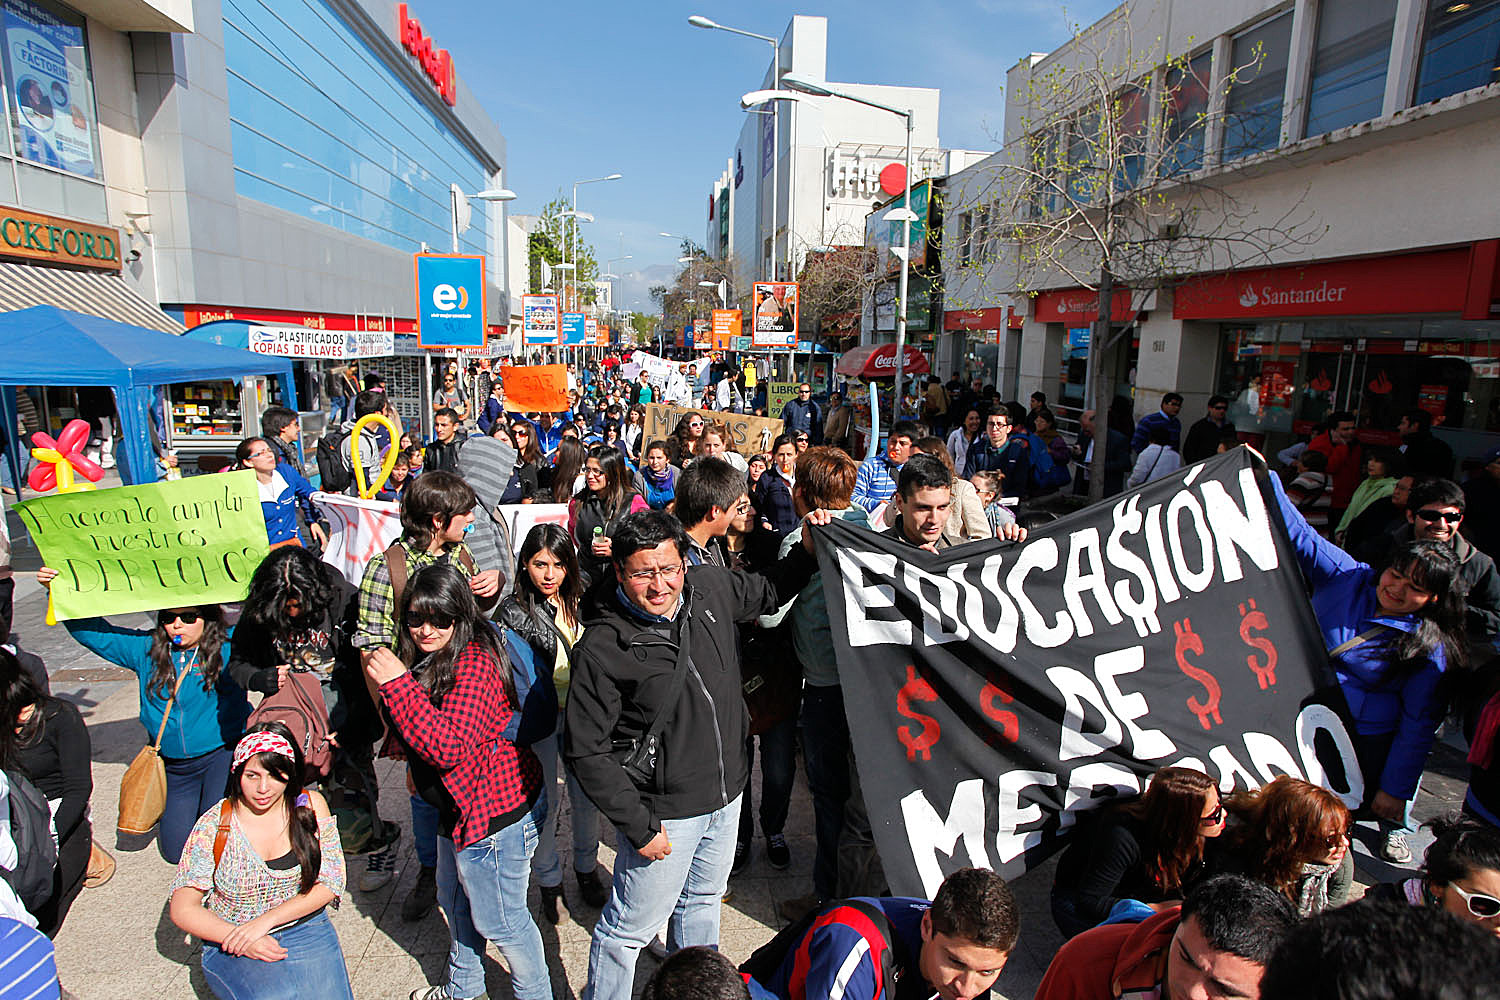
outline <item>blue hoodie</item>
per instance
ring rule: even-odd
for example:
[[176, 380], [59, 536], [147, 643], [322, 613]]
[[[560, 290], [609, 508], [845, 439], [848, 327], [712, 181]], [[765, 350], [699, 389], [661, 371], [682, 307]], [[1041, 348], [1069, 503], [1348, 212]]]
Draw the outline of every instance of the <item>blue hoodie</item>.
[[[192, 667], [194, 674], [182, 683], [162, 740], [161, 755], [168, 759], [186, 759], [234, 746], [243, 732], [250, 708], [246, 694], [222, 667], [230, 661], [230, 643], [224, 642], [221, 652], [221, 669], [214, 690], [205, 690], [198, 667]], [[118, 627], [99, 617], [63, 622], [72, 636], [83, 646], [108, 661], [137, 673], [141, 720], [150, 741], [155, 739], [171, 691], [148, 693], [147, 689], [154, 667], [150, 654], [152, 632]], [[174, 672], [180, 677], [180, 671], [194, 662], [193, 651], [173, 650]]]
[[[1378, 788], [1402, 802], [1413, 797], [1441, 719], [1443, 704], [1435, 693], [1446, 662], [1441, 645], [1401, 677], [1394, 677], [1386, 642], [1377, 637], [1342, 653], [1332, 664], [1360, 736], [1393, 736], [1393, 741], [1380, 776], [1366, 775], [1367, 784], [1378, 777]], [[1419, 626], [1418, 616], [1385, 614], [1377, 604], [1378, 575], [1369, 565], [1359, 562], [1314, 531], [1288, 499], [1278, 476], [1269, 476], [1302, 569], [1312, 588], [1311, 603], [1319, 623], [1326, 648], [1331, 650], [1377, 625], [1409, 633]]]

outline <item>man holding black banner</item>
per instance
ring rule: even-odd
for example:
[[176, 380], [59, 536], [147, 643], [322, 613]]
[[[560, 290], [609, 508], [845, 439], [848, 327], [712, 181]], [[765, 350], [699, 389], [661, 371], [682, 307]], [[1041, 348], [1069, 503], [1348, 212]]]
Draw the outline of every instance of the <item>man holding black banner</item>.
[[[623, 518], [611, 538], [615, 580], [594, 592], [595, 611], [574, 651], [565, 734], [565, 755], [584, 791], [620, 832], [612, 894], [594, 928], [584, 1000], [630, 1000], [637, 955], [666, 921], [669, 949], [719, 943], [719, 908], [731, 868], [748, 762], [744, 749], [749, 719], [742, 696], [735, 624], [773, 612], [805, 586], [815, 571], [811, 536], [762, 575], [703, 565], [687, 566], [690, 543], [679, 521], [661, 511], [642, 511]], [[829, 523], [826, 511], [813, 511], [802, 525]]]

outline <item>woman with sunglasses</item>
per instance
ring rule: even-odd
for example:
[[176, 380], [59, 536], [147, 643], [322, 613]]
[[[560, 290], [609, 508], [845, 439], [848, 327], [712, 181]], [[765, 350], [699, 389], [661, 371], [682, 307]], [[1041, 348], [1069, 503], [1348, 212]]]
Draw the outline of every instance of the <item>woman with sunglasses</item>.
[[1377, 899], [1445, 910], [1458, 918], [1478, 924], [1500, 937], [1500, 830], [1469, 817], [1431, 820], [1427, 825], [1436, 836], [1428, 849], [1419, 875], [1399, 882], [1376, 885], [1367, 895]]
[[1155, 772], [1146, 791], [1135, 801], [1105, 810], [1101, 816], [1082, 818], [1056, 869], [1050, 907], [1058, 928], [1068, 939], [1110, 918], [1117, 906], [1125, 910], [1160, 910], [1181, 900], [1189, 887], [1206, 873], [1203, 861], [1206, 843], [1224, 832], [1226, 811], [1218, 788], [1209, 775], [1185, 767], [1164, 767]]
[[415, 995], [431, 1000], [478, 997], [486, 992], [482, 957], [488, 940], [495, 943], [510, 966], [513, 990], [518, 1000], [550, 1000], [552, 992], [541, 936], [526, 903], [531, 859], [546, 810], [541, 764], [533, 752], [506, 739], [503, 733], [518, 707], [509, 667], [495, 631], [477, 608], [466, 579], [451, 565], [435, 564], [416, 572], [402, 598], [397, 653], [378, 646], [367, 660], [365, 668], [404, 743], [416, 793], [439, 810], [437, 872], [438, 900], [451, 930], [447, 981]]
[[1460, 562], [1449, 543], [1428, 539], [1406, 541], [1396, 546], [1381, 569], [1358, 561], [1316, 532], [1299, 513], [1276, 476], [1270, 480], [1303, 574], [1312, 591], [1310, 600], [1330, 655], [1332, 667], [1353, 718], [1355, 751], [1364, 777], [1365, 807], [1375, 815], [1384, 839], [1379, 853], [1388, 861], [1404, 864], [1412, 859], [1406, 836], [1410, 806], [1446, 705], [1443, 674], [1467, 666], [1466, 607]]
[[[232, 748], [241, 734], [250, 709], [245, 692], [223, 668], [230, 658], [230, 630], [223, 622], [218, 604], [167, 609], [156, 613], [156, 626], [150, 630], [128, 629], [97, 618], [73, 619], [63, 623], [73, 638], [95, 655], [137, 674], [139, 693], [139, 718], [149, 740], [155, 740], [165, 713], [167, 720], [160, 747], [167, 783], [165, 809], [158, 830], [159, 851], [168, 862], [176, 865], [195, 820], [221, 799], [229, 774]], [[36, 574], [40, 585], [49, 588], [59, 571], [43, 565]]]
[[669, 457], [673, 464], [683, 468], [697, 453], [697, 447], [706, 426], [705, 418], [699, 412], [689, 412], [680, 418], [669, 440], [673, 450]]
[[346, 965], [327, 907], [337, 906], [346, 884], [346, 867], [336, 822], [320, 793], [303, 787], [304, 760], [289, 729], [280, 722], [260, 723], [236, 743], [230, 776], [223, 798], [196, 820], [170, 890], [169, 917], [180, 930], [202, 940], [202, 974], [219, 1000], [267, 1000], [291, 996], [353, 1000]]
[[1350, 813], [1347, 807], [1328, 790], [1286, 774], [1257, 789], [1237, 792], [1225, 800], [1225, 806], [1234, 822], [1210, 851], [1210, 867], [1216, 872], [1240, 873], [1269, 885], [1288, 897], [1303, 918], [1347, 903], [1353, 876], [1353, 861], [1349, 838]]

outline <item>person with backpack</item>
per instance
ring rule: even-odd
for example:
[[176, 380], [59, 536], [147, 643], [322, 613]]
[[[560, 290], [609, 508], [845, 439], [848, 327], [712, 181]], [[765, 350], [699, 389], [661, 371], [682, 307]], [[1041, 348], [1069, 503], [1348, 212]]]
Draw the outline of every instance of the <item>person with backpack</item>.
[[561, 768], [562, 712], [566, 705], [572, 648], [583, 634], [581, 603], [583, 587], [575, 548], [566, 530], [557, 524], [536, 524], [522, 542], [513, 592], [501, 603], [499, 621], [527, 643], [538, 662], [551, 666], [560, 712], [556, 732], [532, 747], [541, 763], [549, 805], [533, 864], [541, 895], [543, 916], [552, 924], [559, 922], [558, 902], [563, 896], [561, 863], [555, 846], [563, 793], [558, 787], [559, 770], [564, 770], [572, 820], [572, 866], [584, 903], [596, 909], [604, 906], [609, 894], [597, 875], [598, 835], [598, 812], [582, 790], [571, 768]]
[[[222, 668], [231, 658], [230, 636], [233, 630], [224, 623], [221, 606], [216, 604], [163, 609], [155, 614], [155, 627], [149, 630], [123, 628], [96, 617], [64, 621], [69, 634], [90, 652], [137, 675], [140, 722], [150, 736], [157, 740], [166, 775], [166, 800], [158, 831], [158, 847], [164, 859], [176, 865], [195, 821], [220, 798], [228, 778], [233, 747], [243, 731], [250, 708], [244, 689]], [[42, 565], [36, 579], [45, 589], [59, 575], [56, 569]]]
[[381, 425], [367, 426], [361, 431], [357, 443], [353, 439], [353, 429], [358, 420], [369, 415], [387, 413], [389, 401], [384, 392], [366, 389], [353, 398], [353, 417], [331, 428], [319, 441], [316, 450], [322, 491], [332, 493], [344, 492], [352, 494], [358, 489], [352, 472], [356, 456], [365, 471], [367, 483], [372, 484], [378, 481], [386, 449], [395, 445], [388, 430]]
[[[0, 816], [10, 816], [12, 841], [21, 849], [20, 862], [31, 872], [0, 861], [10, 884], [36, 919], [35, 926], [49, 937], [55, 937], [83, 885], [91, 853], [92, 831], [88, 807], [92, 788], [89, 735], [79, 710], [70, 703], [48, 696], [14, 655], [0, 647], [0, 766], [9, 777], [9, 810], [0, 810]], [[20, 805], [22, 781], [27, 782], [38, 806], [32, 822], [16, 822], [27, 815]], [[56, 848], [47, 852], [55, 836]]]
[[946, 877], [932, 901], [906, 897], [856, 898], [830, 903], [784, 929], [740, 966], [740, 971], [778, 1000], [810, 1000], [835, 996], [848, 1000], [885, 1000], [896, 996], [948, 1000], [971, 1000], [989, 996], [1014, 947], [1019, 933], [1019, 913], [1011, 889], [999, 875], [989, 869], [963, 868]]
[[221, 1000], [270, 1000], [290, 996], [316, 997], [320, 1000], [353, 1000], [347, 968], [327, 907], [337, 906], [346, 883], [345, 862], [336, 823], [322, 795], [303, 786], [305, 759], [287, 727], [277, 722], [252, 727], [236, 744], [225, 795], [195, 822], [170, 889], [169, 916], [176, 928], [202, 940], [202, 972], [213, 994]]
[[513, 991], [518, 1000], [551, 1000], [552, 988], [541, 936], [526, 904], [531, 861], [547, 808], [541, 765], [533, 751], [507, 738], [506, 731], [521, 706], [506, 655], [464, 576], [453, 565], [429, 565], [416, 573], [401, 599], [398, 650], [378, 646], [365, 661], [366, 676], [376, 685], [405, 750], [414, 788], [439, 814], [437, 894], [451, 931], [446, 982], [412, 992], [412, 1000], [480, 997], [486, 992], [482, 960], [487, 941], [495, 943], [508, 963]]

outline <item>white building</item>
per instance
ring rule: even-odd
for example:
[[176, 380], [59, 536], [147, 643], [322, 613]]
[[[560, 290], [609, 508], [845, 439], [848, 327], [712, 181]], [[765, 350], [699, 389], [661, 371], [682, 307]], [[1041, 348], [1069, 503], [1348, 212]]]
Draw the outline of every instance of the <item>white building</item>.
[[[783, 280], [795, 275], [809, 250], [863, 244], [866, 216], [874, 204], [902, 191], [906, 130], [905, 118], [845, 100], [804, 96], [796, 102], [776, 101], [747, 113], [734, 150], [720, 176], [711, 185], [704, 246], [718, 260], [730, 255], [740, 264], [739, 287], [730, 290], [736, 300], [747, 295], [749, 282], [768, 280], [773, 272]], [[913, 113], [913, 180], [941, 176], [983, 158], [984, 153], [943, 149], [938, 134], [939, 90], [839, 82], [836, 89]], [[780, 71], [815, 80], [826, 80], [827, 18], [795, 15], [780, 40]], [[769, 63], [763, 79], [745, 91], [775, 88], [777, 77]]]
[[[950, 179], [944, 267], [950, 274], [945, 327], [971, 337], [953, 356], [972, 365], [979, 357], [972, 341], [999, 340], [998, 366], [982, 373], [1011, 398], [1041, 389], [1056, 405], [1082, 405], [1083, 351], [1077, 333], [1094, 319], [1096, 298], [1065, 278], [1014, 297], [1017, 272], [996, 235], [977, 224], [982, 212], [998, 211], [996, 178], [1021, 142], [1033, 81], [1088, 58], [1102, 44], [1146, 84], [1153, 112], [1163, 107], [1169, 58], [1185, 58], [1204, 86], [1179, 88], [1175, 108], [1184, 123], [1203, 113], [1206, 128], [1180, 128], [1179, 160], [1188, 179], [1218, 184], [1262, 224], [1309, 212], [1315, 239], [1285, 242], [1253, 265], [1211, 264], [1152, 294], [1114, 307], [1116, 321], [1134, 325], [1116, 376], [1134, 391], [1136, 416], [1155, 409], [1165, 390], [1185, 393], [1184, 423], [1200, 418], [1210, 394], [1226, 395], [1237, 430], [1272, 449], [1333, 411], [1354, 411], [1365, 443], [1395, 445], [1397, 418], [1410, 409], [1426, 410], [1460, 458], [1478, 455], [1500, 441], [1500, 205], [1492, 195], [1500, 178], [1500, 4], [1423, 0], [1158, 0], [1121, 7], [1057, 52], [1022, 59], [1007, 74], [1006, 151]], [[951, 278], [963, 253], [981, 264]], [[1137, 50], [1122, 57], [1122, 38], [1135, 38]]]

